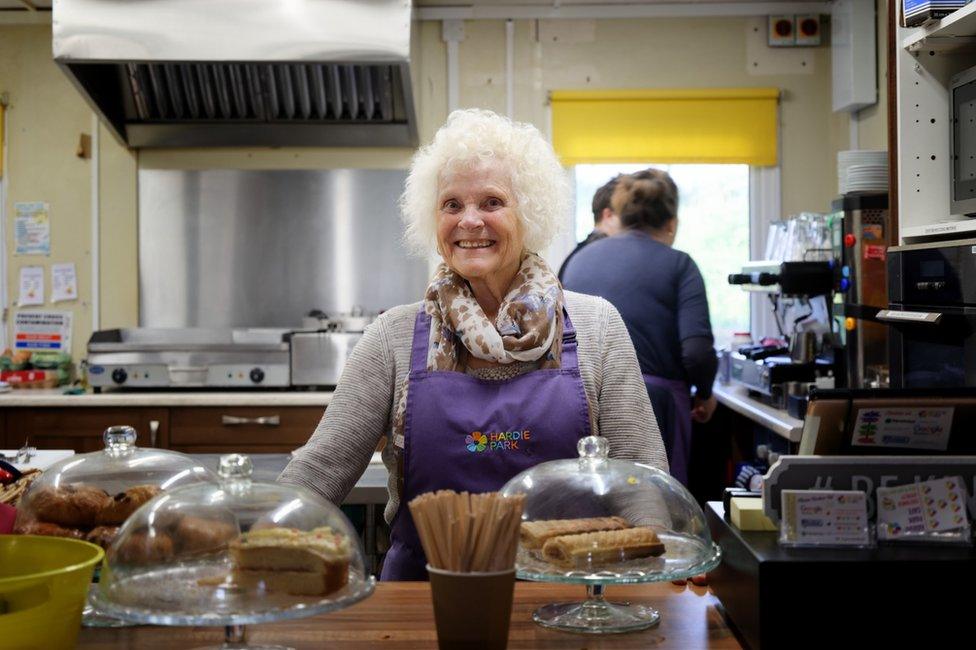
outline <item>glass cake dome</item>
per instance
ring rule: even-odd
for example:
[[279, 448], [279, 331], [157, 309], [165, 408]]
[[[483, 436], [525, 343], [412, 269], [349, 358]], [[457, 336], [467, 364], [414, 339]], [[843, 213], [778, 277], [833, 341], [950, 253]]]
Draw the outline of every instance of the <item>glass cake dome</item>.
[[228, 626], [228, 630], [249, 624], [309, 616], [344, 608], [366, 598], [374, 589], [375, 579], [366, 572], [362, 547], [353, 526], [337, 507], [302, 487], [251, 481], [252, 463], [247, 456], [234, 454], [220, 458], [219, 483], [196, 485], [169, 491], [144, 505], [125, 523], [114, 543], [108, 548], [95, 601], [105, 613], [132, 622], [165, 625]]
[[586, 584], [589, 596], [586, 602], [548, 605], [535, 612], [535, 620], [542, 625], [570, 631], [594, 633], [624, 632], [649, 627], [659, 622], [659, 614], [647, 606], [610, 603], [602, 598], [605, 585], [677, 580], [714, 570], [720, 561], [720, 549], [712, 541], [702, 508], [680, 482], [657, 468], [634, 462], [609, 458], [609, 444], [603, 437], [587, 436], [578, 443], [579, 458], [544, 462], [513, 477], [501, 490], [502, 495], [525, 497], [516, 567], [518, 577], [525, 580]]
[[125, 520], [142, 505], [160, 493], [187, 485], [216, 482], [216, 475], [188, 455], [166, 450], [136, 446], [137, 433], [131, 426], [112, 426], [103, 432], [104, 450], [73, 455], [47, 468], [31, 485], [18, 506], [15, 532], [78, 538], [108, 548]]

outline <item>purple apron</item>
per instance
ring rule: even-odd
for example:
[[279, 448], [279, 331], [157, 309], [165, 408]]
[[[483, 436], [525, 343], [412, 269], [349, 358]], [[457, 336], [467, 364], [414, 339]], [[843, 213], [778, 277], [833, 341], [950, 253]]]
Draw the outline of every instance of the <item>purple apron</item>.
[[419, 494], [444, 489], [477, 493], [498, 490], [513, 476], [544, 461], [576, 457], [577, 440], [590, 434], [589, 408], [579, 370], [576, 333], [567, 314], [564, 321], [561, 369], [540, 369], [504, 381], [485, 381], [460, 372], [426, 370], [430, 317], [421, 311], [416, 318], [412, 347], [402, 453], [400, 505], [391, 526], [391, 545], [381, 573], [381, 580], [427, 580], [426, 561], [407, 503]]
[[646, 386], [666, 389], [670, 394], [673, 404], [673, 417], [657, 419], [668, 457], [671, 475], [680, 481], [683, 485], [688, 486], [688, 477], [692, 429], [691, 412], [691, 400], [688, 384], [680, 380], [668, 379], [652, 375], [642, 374]]

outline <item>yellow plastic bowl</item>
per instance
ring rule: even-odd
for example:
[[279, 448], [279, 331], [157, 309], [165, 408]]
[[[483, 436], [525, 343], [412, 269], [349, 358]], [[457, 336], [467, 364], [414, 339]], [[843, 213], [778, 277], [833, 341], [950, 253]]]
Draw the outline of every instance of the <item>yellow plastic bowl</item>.
[[0, 647], [6, 649], [57, 649], [74, 647], [79, 633], [81, 617], [95, 565], [102, 560], [104, 553], [100, 547], [83, 541], [53, 537], [22, 535], [0, 535]]

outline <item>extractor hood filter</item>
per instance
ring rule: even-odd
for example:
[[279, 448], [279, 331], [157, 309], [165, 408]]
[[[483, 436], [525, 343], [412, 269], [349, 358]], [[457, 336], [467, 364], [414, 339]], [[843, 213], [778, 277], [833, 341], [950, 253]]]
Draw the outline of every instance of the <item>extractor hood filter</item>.
[[111, 0], [56, 0], [54, 7], [54, 58], [119, 138], [129, 146], [415, 146], [417, 138], [409, 75], [409, 2], [388, 0], [353, 1], [307, 0], [280, 2], [236, 0], [214, 3], [191, 0], [150, 0], [120, 4]]

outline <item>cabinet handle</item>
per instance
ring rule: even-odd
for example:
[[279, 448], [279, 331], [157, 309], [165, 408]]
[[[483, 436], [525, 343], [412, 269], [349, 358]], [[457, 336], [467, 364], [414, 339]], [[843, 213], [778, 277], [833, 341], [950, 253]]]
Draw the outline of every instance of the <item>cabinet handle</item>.
[[892, 322], [906, 322], [924, 324], [938, 324], [942, 318], [942, 313], [934, 312], [924, 312], [897, 310], [886, 309], [878, 312], [876, 318], [881, 321]]
[[253, 418], [242, 417], [229, 415], [222, 415], [222, 424], [226, 426], [236, 426], [253, 424], [270, 427], [275, 427], [280, 425], [280, 415], [264, 416]]
[[156, 420], [149, 420], [150, 439], [150, 443], [151, 447], [157, 447], [157, 437], [160, 424], [160, 421]]

